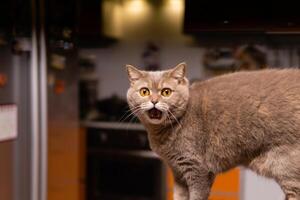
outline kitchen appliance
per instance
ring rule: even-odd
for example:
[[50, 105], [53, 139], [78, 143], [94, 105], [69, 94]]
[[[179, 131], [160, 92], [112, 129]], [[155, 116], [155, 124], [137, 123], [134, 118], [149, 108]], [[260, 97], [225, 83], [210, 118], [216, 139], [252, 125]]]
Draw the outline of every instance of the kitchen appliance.
[[16, 131], [13, 135], [18, 137], [8, 137], [7, 140], [0, 141], [0, 200], [36, 200], [40, 186], [36, 185], [38, 181], [39, 166], [38, 157], [38, 148], [37, 144], [38, 140], [36, 127], [40, 125], [41, 118], [35, 119], [38, 104], [36, 104], [39, 93], [36, 87], [38, 85], [33, 85], [33, 81], [36, 81], [38, 78], [34, 64], [35, 60], [33, 56], [37, 49], [33, 49], [29, 52], [23, 52], [19, 54], [13, 54], [11, 50], [11, 46], [9, 42], [7, 45], [0, 47], [0, 73], [5, 74], [7, 81], [0, 89], [0, 102], [2, 109], [15, 109], [14, 113], [10, 113], [11, 117], [7, 117], [6, 119], [10, 126], [16, 126]]
[[47, 118], [46, 97], [47, 87], [46, 89], [45, 34], [43, 31], [44, 26], [40, 8], [43, 4], [43, 0], [2, 0], [0, 3], [0, 73], [2, 77], [0, 91], [0, 104], [5, 106], [12, 105], [17, 109], [17, 138], [11, 138], [0, 142], [0, 200], [44, 200], [46, 195], [45, 189], [46, 183], [46, 165], [47, 155], [45, 154], [47, 146], [46, 137]]
[[93, 122], [85, 125], [87, 125], [87, 165], [86, 169], [87, 174], [87, 178], [86, 182], [87, 186], [86, 198], [89, 200], [166, 200], [166, 167], [157, 155], [150, 150], [146, 133], [142, 126], [138, 124], [103, 122]]

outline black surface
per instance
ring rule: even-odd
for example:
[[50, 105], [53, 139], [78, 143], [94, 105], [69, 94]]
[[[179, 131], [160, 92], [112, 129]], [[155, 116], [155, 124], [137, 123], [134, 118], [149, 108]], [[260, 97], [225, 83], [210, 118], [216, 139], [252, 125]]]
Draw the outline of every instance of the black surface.
[[114, 199], [118, 200], [125, 199], [154, 199], [157, 191], [156, 186], [157, 178], [159, 178], [160, 171], [160, 167], [161, 163], [157, 161], [153, 160], [142, 160], [138, 158], [131, 160], [113, 157], [104, 159], [105, 158], [99, 159], [90, 156], [88, 159], [88, 164], [89, 168], [88, 173], [88, 199], [104, 199], [102, 200]]
[[138, 118], [134, 117], [135, 116], [130, 114], [132, 113], [130, 110], [128, 104], [126, 100], [116, 95], [104, 99], [98, 100], [97, 105], [98, 112], [100, 113], [100, 116], [98, 120], [103, 121], [130, 122], [139, 122]]
[[30, 37], [31, 35], [32, 24], [31, 22], [32, 16], [31, 5], [31, 1], [29, 0], [1, 0], [0, 3], [0, 34], [4, 35], [9, 38], [13, 36], [16, 37]]
[[144, 156], [143, 152], [150, 152], [149, 142], [148, 141], [146, 131], [113, 130], [109, 129], [89, 128], [87, 134], [87, 181], [86, 179], [87, 189], [86, 194], [88, 200], [161, 200], [165, 199], [165, 177], [164, 166], [161, 160], [154, 157]]
[[112, 44], [114, 44], [117, 40], [117, 39], [104, 34], [103, 30], [104, 24], [103, 25], [102, 4], [103, 0], [79, 0], [79, 5], [78, 12], [79, 16], [78, 25], [78, 36], [79, 38], [78, 43], [81, 48], [96, 48], [107, 47]]
[[290, 31], [296, 29], [300, 29], [300, 14], [298, 10], [297, 1], [288, 0], [286, 1], [234, 1], [230, 0], [228, 1], [206, 0], [197, 1], [191, 0], [186, 0], [185, 10], [184, 29], [185, 33], [199, 33], [207, 31], [217, 32], [221, 31], [262, 32], [272, 30]]
[[133, 150], [150, 150], [149, 143], [146, 132], [144, 131], [137, 131], [119, 130], [101, 129], [93, 128], [89, 128], [87, 134], [87, 143], [88, 149], [112, 149]]

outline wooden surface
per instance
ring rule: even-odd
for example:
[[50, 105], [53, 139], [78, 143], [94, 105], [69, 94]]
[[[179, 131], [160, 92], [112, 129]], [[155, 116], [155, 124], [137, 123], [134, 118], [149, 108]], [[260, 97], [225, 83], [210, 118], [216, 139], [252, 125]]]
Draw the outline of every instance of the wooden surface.
[[239, 193], [240, 187], [239, 189], [240, 182], [239, 184], [240, 176], [240, 170], [237, 168], [234, 169], [226, 173], [222, 174], [218, 176], [217, 177], [212, 188], [210, 200], [238, 200], [239, 198]]
[[79, 131], [74, 127], [70, 127], [69, 129], [65, 126], [61, 128], [50, 126], [48, 141], [48, 200], [80, 200], [80, 191], [81, 186], [80, 181], [80, 154]]
[[13, 158], [13, 153], [14, 155], [13, 146], [13, 141], [7, 141], [3, 142], [0, 142], [0, 200], [10, 200], [14, 199], [14, 195], [13, 194], [14, 190], [13, 185], [13, 163], [14, 165]]
[[80, 189], [79, 194], [79, 199], [81, 200], [85, 200], [86, 192], [85, 194], [86, 188], [86, 150], [86, 128], [81, 127], [80, 129], [79, 142], [79, 179], [80, 183], [79, 188]]

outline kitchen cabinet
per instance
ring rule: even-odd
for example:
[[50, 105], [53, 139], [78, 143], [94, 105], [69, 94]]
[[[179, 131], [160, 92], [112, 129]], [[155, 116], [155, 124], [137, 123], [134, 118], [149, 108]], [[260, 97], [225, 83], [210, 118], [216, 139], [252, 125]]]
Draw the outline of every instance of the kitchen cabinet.
[[300, 34], [300, 16], [298, 10], [297, 2], [289, 0], [277, 2], [251, 1], [250, 0], [244, 1], [228, 1], [206, 0], [200, 1], [186, 0], [184, 24], [184, 32], [188, 34], [219, 33], [228, 33], [251, 34]]

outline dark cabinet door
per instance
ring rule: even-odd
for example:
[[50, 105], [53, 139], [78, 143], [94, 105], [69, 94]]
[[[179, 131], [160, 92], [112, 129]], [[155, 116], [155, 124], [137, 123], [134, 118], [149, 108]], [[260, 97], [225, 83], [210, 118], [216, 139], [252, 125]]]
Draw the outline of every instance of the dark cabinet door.
[[200, 1], [186, 0], [185, 5], [184, 32], [187, 33], [196, 34], [208, 32], [233, 32], [248, 33], [252, 32], [257, 33], [267, 33], [271, 31], [278, 32], [300, 32], [300, 15], [297, 10], [297, 6], [295, 1], [288, 0], [286, 1], [268, 3], [263, 1], [230, 1], [232, 0], [227, 1], [207, 0]]

